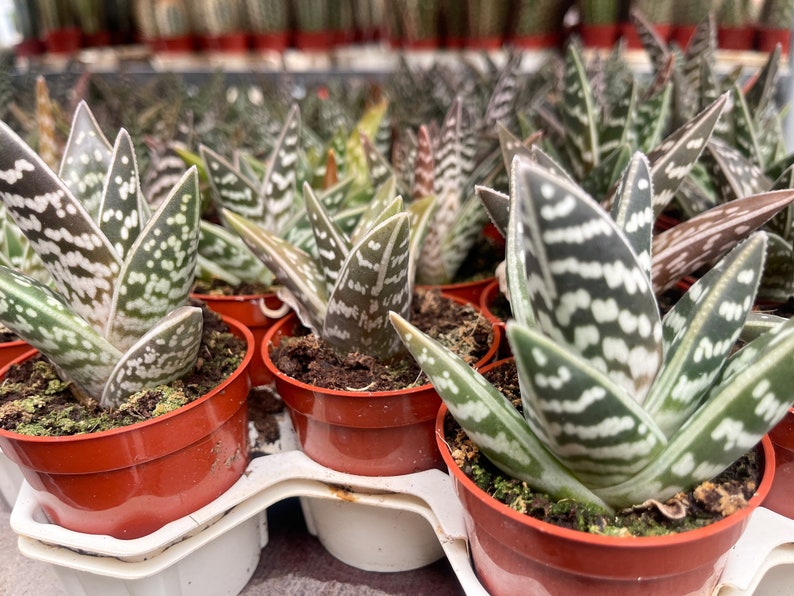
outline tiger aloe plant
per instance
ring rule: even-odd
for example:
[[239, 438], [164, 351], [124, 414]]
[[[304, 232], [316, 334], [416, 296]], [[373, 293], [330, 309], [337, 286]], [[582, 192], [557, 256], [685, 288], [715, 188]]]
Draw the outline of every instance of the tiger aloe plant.
[[413, 291], [414, 263], [422, 242], [433, 203], [432, 199], [414, 203], [408, 210], [404, 208], [402, 198], [396, 194], [396, 183], [392, 176], [378, 191], [349, 235], [339, 226], [307, 182], [303, 187], [307, 214], [316, 248], [316, 256], [235, 212], [224, 210], [223, 216], [286, 289], [279, 296], [295, 310], [304, 325], [330, 345], [343, 352], [357, 351], [387, 362], [401, 351], [401, 345], [389, 322], [388, 311], [396, 311], [408, 317]]
[[180, 378], [195, 365], [203, 328], [201, 308], [186, 305], [196, 263], [200, 199], [196, 169], [188, 170], [158, 210], [152, 214], [141, 192], [134, 150], [128, 133], [122, 129], [111, 147], [86, 105], [78, 105], [59, 173], [55, 172], [4, 123], [0, 123], [0, 199], [50, 274], [54, 289], [17, 270], [0, 265], [0, 321], [52, 361], [81, 397], [96, 400], [102, 407], [111, 408], [133, 392]]
[[754, 299], [763, 267], [766, 234], [756, 232], [721, 259], [662, 317], [653, 291], [651, 261], [654, 179], [646, 157], [636, 153], [621, 180], [611, 215], [576, 184], [526, 157], [518, 156], [512, 166], [507, 244], [507, 274], [513, 317], [506, 325], [515, 360], [522, 400], [521, 413], [484, 377], [395, 313], [390, 316], [402, 339], [468, 436], [500, 470], [557, 499], [572, 498], [613, 511], [651, 499], [664, 500], [718, 474], [753, 446], [788, 410], [794, 370], [788, 365], [794, 353], [794, 322], [786, 321], [732, 353]]

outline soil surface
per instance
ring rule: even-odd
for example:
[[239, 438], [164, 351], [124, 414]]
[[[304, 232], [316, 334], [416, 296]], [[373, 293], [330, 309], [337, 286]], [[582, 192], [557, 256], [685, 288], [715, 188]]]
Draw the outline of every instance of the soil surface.
[[20, 433], [41, 436], [58, 436], [94, 432], [136, 423], [171, 411], [198, 398], [227, 378], [241, 363], [246, 343], [232, 334], [219, 315], [204, 307], [204, 326], [201, 347], [196, 365], [191, 373], [173, 383], [136, 393], [117, 409], [103, 411], [95, 400], [75, 395], [70, 384], [61, 380], [50, 363], [42, 355], [12, 367], [0, 386], [0, 428]]
[[[585, 506], [569, 500], [556, 502], [547, 495], [533, 491], [522, 482], [506, 476], [491, 463], [468, 438], [451, 416], [446, 416], [445, 437], [453, 457], [467, 476], [486, 492], [515, 510], [535, 518], [559, 526], [596, 534], [648, 536], [675, 533], [708, 525], [745, 507], [757, 488], [762, 470], [761, 459], [756, 450], [752, 450], [711, 481], [705, 482], [687, 493], [679, 493], [662, 504], [650, 503], [623, 510], [611, 515], [597, 508]], [[484, 375], [520, 410], [521, 403], [515, 365], [497, 367]]]
[[[305, 383], [336, 390], [387, 391], [421, 385], [428, 382], [413, 358], [407, 354], [389, 363], [383, 363], [372, 357], [358, 353], [339, 354], [319, 339], [304, 330], [306, 335], [284, 339], [270, 355], [274, 363], [284, 373]], [[415, 293], [412, 303], [411, 322], [421, 330], [440, 341], [472, 365], [486, 354], [490, 346], [493, 330], [491, 324], [481, 312], [469, 305], [460, 304], [442, 296], [440, 292], [433, 290]]]

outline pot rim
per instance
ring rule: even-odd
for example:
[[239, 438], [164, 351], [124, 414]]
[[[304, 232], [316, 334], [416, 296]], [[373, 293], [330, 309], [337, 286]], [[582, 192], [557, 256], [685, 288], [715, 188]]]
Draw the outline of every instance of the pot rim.
[[[233, 332], [246, 342], [247, 349], [242, 361], [230, 375], [215, 387], [197, 399], [168, 413], [152, 418], [121, 427], [96, 432], [62, 436], [33, 436], [0, 429], [0, 437], [19, 442], [25, 442], [33, 444], [42, 444], [55, 443], [59, 444], [80, 442], [89, 439], [102, 439], [141, 430], [157, 424], [160, 424], [199, 406], [219, 393], [224, 392], [235, 380], [238, 371], [245, 371], [249, 366], [254, 354], [255, 346], [253, 335], [249, 328], [231, 317], [222, 316], [223, 321], [227, 323]], [[4, 377], [9, 367], [30, 358], [40, 352], [32, 348], [0, 369], [0, 378]]]
[[[774, 448], [768, 434], [764, 435], [759, 443], [763, 453], [764, 459], [761, 481], [745, 507], [736, 513], [703, 527], [663, 536], [634, 536], [628, 537], [599, 535], [557, 526], [518, 512], [488, 494], [471, 480], [458, 466], [453, 459], [444, 435], [444, 421], [449, 412], [443, 401], [436, 419], [436, 439], [442, 458], [454, 480], [459, 483], [476, 498], [488, 507], [509, 518], [514, 522], [530, 527], [535, 531], [555, 535], [561, 538], [593, 545], [609, 547], [619, 547], [631, 541], [631, 547], [648, 548], [693, 542], [719, 533], [738, 523], [745, 521], [767, 496], [771, 488], [775, 469]], [[511, 359], [506, 357], [483, 368], [483, 373]]]

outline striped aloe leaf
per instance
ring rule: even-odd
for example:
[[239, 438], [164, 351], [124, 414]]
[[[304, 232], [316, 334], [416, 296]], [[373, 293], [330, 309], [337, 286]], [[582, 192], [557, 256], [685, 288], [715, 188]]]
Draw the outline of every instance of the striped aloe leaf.
[[601, 160], [598, 122], [600, 118], [596, 110], [595, 102], [585, 67], [581, 49], [577, 43], [568, 44], [565, 63], [565, 83], [562, 110], [562, 121], [566, 130], [566, 150], [574, 172], [578, 179], [582, 179]]
[[396, 311], [408, 316], [413, 288], [412, 264], [420, 248], [432, 210], [432, 200], [425, 200], [417, 208], [406, 211], [400, 197], [393, 194], [397, 186], [392, 175], [378, 192], [350, 235], [340, 228], [308, 185], [304, 185], [306, 207], [318, 253], [316, 257], [237, 214], [225, 210], [224, 218], [289, 292], [281, 296], [298, 314], [302, 321], [313, 333], [341, 351], [358, 351], [386, 361], [402, 348], [388, 320], [388, 311]]
[[245, 280], [259, 280], [268, 285], [273, 282], [273, 275], [249, 249], [238, 235], [225, 228], [202, 219], [200, 223], [200, 235], [198, 249], [197, 277], [207, 279], [216, 278], [221, 279], [233, 286], [239, 285]]
[[[195, 364], [202, 333], [202, 311], [186, 305], [195, 270], [199, 230], [200, 197], [196, 169], [191, 167], [154, 214], [150, 214], [141, 192], [134, 152], [127, 133], [122, 130], [110, 155], [105, 155], [106, 143], [86, 105], [80, 104], [62, 168], [73, 184], [75, 192], [4, 124], [0, 122], [0, 199], [51, 275], [56, 292], [26, 275], [3, 268], [1, 272], [3, 290], [1, 321], [58, 365], [64, 376], [75, 384], [78, 391], [97, 400], [103, 408], [115, 406], [131, 392], [177, 379]], [[93, 216], [81, 201], [94, 205]]]
[[[790, 402], [787, 391], [794, 379], [794, 369], [786, 364], [794, 354], [794, 323], [753, 324], [756, 339], [734, 355], [729, 356], [753, 304], [764, 263], [766, 234], [755, 234], [735, 248], [689, 290], [661, 323], [647, 272], [633, 246], [649, 246], [652, 203], [651, 176], [647, 161], [637, 154], [623, 180], [613, 219], [576, 186], [523, 156], [515, 158], [511, 176], [510, 213], [506, 242], [508, 279], [514, 320], [508, 322], [508, 337], [516, 359], [524, 418], [480, 375], [396, 314], [391, 318], [402, 339], [470, 438], [505, 472], [558, 499], [573, 494], [587, 502], [622, 508], [652, 499], [663, 500], [716, 475], [754, 445], [785, 413]], [[624, 232], [635, 225], [639, 230], [632, 241]], [[624, 201], [637, 201], [639, 206], [626, 206]]]
[[454, 417], [490, 460], [507, 473], [526, 482], [537, 489], [559, 497], [608, 507], [555, 458], [529, 428], [526, 422], [508, 400], [479, 373], [444, 346], [420, 332], [402, 317], [393, 312], [390, 318], [401, 339], [428, 376]]
[[712, 208], [655, 236], [653, 242], [652, 277], [655, 291], [659, 293], [675, 284], [678, 280], [722, 255], [742, 239], [771, 219], [774, 215], [794, 201], [794, 189], [767, 192], [738, 199]]

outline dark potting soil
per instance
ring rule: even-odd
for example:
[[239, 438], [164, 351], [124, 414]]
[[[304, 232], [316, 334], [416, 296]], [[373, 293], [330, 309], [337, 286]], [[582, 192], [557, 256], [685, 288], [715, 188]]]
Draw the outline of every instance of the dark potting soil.
[[[483, 490], [512, 509], [538, 519], [558, 526], [596, 534], [646, 536], [676, 533], [709, 525], [745, 507], [755, 492], [761, 478], [762, 465], [757, 450], [752, 450], [712, 480], [702, 483], [691, 491], [675, 495], [662, 504], [645, 504], [622, 510], [613, 515], [595, 507], [583, 505], [570, 500], [555, 501], [547, 495], [530, 490], [524, 482], [506, 476], [481, 453], [450, 415], [445, 421], [445, 438], [455, 461], [467, 476]], [[515, 365], [497, 366], [484, 374], [520, 411], [521, 403]]]
[[61, 380], [50, 363], [42, 355], [10, 368], [0, 387], [0, 428], [24, 434], [43, 436], [59, 436], [95, 432], [128, 425], [167, 413], [198, 398], [227, 378], [241, 363], [245, 349], [245, 342], [232, 334], [219, 315], [204, 307], [204, 324], [202, 342], [195, 368], [190, 374], [172, 383], [133, 394], [124, 404], [114, 410], [102, 410], [95, 400], [74, 394], [70, 384]]
[[[355, 352], [341, 355], [316, 337], [307, 333], [306, 335], [283, 339], [270, 355], [278, 370], [305, 383], [333, 390], [387, 391], [422, 385], [428, 382], [411, 356], [407, 354], [389, 363], [383, 363], [372, 357]], [[481, 312], [469, 305], [461, 304], [444, 297], [435, 290], [414, 293], [410, 321], [421, 330], [440, 341], [468, 362], [474, 364], [488, 352], [493, 332], [492, 326]]]
[[196, 294], [212, 296], [227, 296], [236, 295], [240, 296], [265, 294], [273, 291], [272, 286], [263, 283], [249, 282], [242, 282], [241, 284], [233, 286], [222, 280], [215, 278], [211, 280], [197, 280], [192, 288], [192, 292]]

